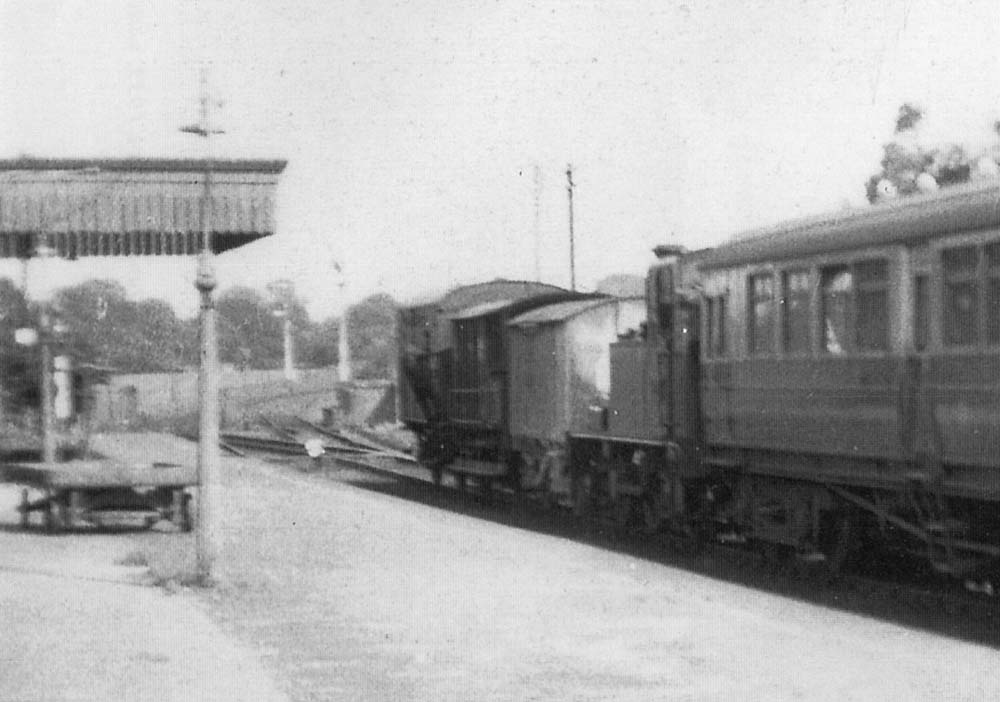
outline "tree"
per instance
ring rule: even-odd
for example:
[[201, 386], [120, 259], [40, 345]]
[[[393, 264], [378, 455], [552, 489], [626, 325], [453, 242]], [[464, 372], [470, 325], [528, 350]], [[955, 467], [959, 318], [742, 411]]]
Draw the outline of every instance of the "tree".
[[353, 375], [359, 379], [386, 379], [391, 377], [395, 361], [396, 344], [395, 340], [396, 304], [392, 297], [382, 293], [369, 296], [348, 310], [348, 340], [352, 362]]
[[174, 370], [197, 363], [196, 340], [189, 325], [179, 321], [170, 305], [160, 300], [146, 300], [135, 302], [129, 299], [123, 286], [119, 282], [94, 280], [60, 290], [56, 295], [54, 306], [67, 330], [60, 343], [76, 358], [124, 372], [148, 372]]
[[299, 332], [297, 349], [298, 361], [302, 366], [318, 368], [335, 365], [338, 361], [338, 346], [340, 334], [340, 319], [336, 317], [330, 317], [318, 323], [310, 325]]
[[273, 307], [258, 291], [245, 287], [236, 287], [227, 290], [220, 295], [216, 305], [218, 319], [219, 357], [221, 362], [261, 369], [279, 368], [283, 361], [283, 333], [281, 320], [275, 316]]
[[[996, 149], [989, 149], [980, 154], [970, 155], [966, 148], [956, 143], [947, 143], [934, 148], [926, 148], [919, 142], [919, 128], [924, 116], [924, 111], [911, 103], [904, 103], [899, 109], [895, 122], [894, 139], [884, 145], [880, 171], [869, 178], [865, 185], [867, 199], [872, 203], [901, 196], [907, 196], [967, 182], [978, 177], [995, 177], [997, 172]], [[992, 125], [994, 133], [1000, 137], [1000, 121]]]

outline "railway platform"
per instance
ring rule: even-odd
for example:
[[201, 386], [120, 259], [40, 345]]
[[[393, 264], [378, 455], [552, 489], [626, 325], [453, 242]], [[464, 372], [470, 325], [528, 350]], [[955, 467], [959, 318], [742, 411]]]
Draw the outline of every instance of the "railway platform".
[[287, 698], [262, 668], [255, 651], [232, 640], [210, 617], [203, 600], [191, 591], [150, 587], [145, 565], [125, 565], [145, 540], [158, 539], [162, 548], [193, 537], [183, 533], [67, 531], [54, 536], [38, 529], [22, 530], [19, 523], [20, 487], [0, 483], [0, 699], [21, 702], [68, 700], [87, 702], [142, 699], [151, 702], [188, 702], [205, 700], [286, 702]]

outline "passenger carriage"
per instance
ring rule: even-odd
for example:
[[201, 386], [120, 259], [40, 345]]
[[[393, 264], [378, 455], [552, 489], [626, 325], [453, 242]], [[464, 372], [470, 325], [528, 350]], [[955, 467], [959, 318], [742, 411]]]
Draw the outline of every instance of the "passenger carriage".
[[957, 188], [876, 207], [790, 222], [748, 233], [713, 250], [667, 257], [650, 271], [647, 299], [650, 318], [646, 337], [617, 343], [612, 349], [612, 388], [608, 414], [614, 419], [604, 432], [574, 432], [571, 439], [579, 502], [588, 507], [604, 502], [626, 518], [640, 512], [654, 528], [665, 519], [724, 537], [784, 545], [808, 555], [840, 562], [865, 544], [888, 544], [922, 552], [938, 570], [967, 575], [1000, 556], [1000, 521], [997, 516], [1000, 470], [1000, 188], [994, 184]]

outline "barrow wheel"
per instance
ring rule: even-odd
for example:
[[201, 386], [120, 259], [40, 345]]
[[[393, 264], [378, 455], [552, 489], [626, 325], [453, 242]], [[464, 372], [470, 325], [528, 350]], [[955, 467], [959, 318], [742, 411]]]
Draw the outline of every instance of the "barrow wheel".
[[66, 509], [54, 496], [47, 499], [46, 504], [43, 510], [43, 525], [45, 530], [49, 533], [57, 533], [62, 531], [65, 526], [65, 519]]
[[181, 500], [180, 515], [180, 524], [178, 525], [183, 532], [190, 532], [193, 527], [193, 522], [190, 504], [191, 500], [191, 496], [185, 492], [182, 496]]
[[19, 509], [20, 513], [20, 525], [22, 529], [27, 529], [29, 525], [30, 509], [30, 501], [28, 495], [28, 491], [26, 488], [22, 490], [21, 497], [21, 501]]

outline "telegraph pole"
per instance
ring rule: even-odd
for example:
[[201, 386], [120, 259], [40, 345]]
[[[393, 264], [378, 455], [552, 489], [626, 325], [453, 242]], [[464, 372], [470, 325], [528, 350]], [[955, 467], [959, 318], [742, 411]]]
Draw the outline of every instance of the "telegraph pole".
[[573, 195], [573, 191], [574, 185], [572, 177], [572, 167], [571, 164], [567, 166], [566, 172], [568, 185], [567, 186], [569, 206], [569, 234], [570, 256], [570, 272], [571, 290], [576, 292], [575, 273], [575, 251], [574, 228]]
[[339, 288], [342, 307], [342, 312], [339, 322], [338, 345], [338, 378], [341, 383], [349, 383], [352, 375], [348, 333], [348, 307], [346, 303], [345, 288], [345, 278], [343, 268], [335, 261], [333, 265], [339, 276]]
[[195, 285], [200, 295], [199, 335], [200, 351], [199, 380], [199, 439], [197, 457], [197, 473], [199, 489], [198, 512], [196, 524], [197, 571], [202, 583], [210, 580], [218, 548], [216, 520], [220, 489], [219, 424], [219, 375], [215, 304], [213, 292], [217, 285], [212, 249], [212, 184], [210, 150], [207, 137], [224, 132], [213, 128], [209, 121], [211, 102], [208, 87], [207, 69], [202, 69], [201, 76], [200, 117], [198, 124], [181, 127], [181, 131], [194, 134], [205, 139], [206, 149], [204, 184], [201, 213], [202, 247], [198, 259]]
[[268, 285], [268, 290], [274, 298], [277, 307], [273, 314], [282, 321], [283, 353], [283, 372], [285, 380], [292, 381], [297, 380], [297, 373], [295, 369], [291, 316], [292, 308], [295, 297], [294, 283], [290, 280], [279, 280]]

